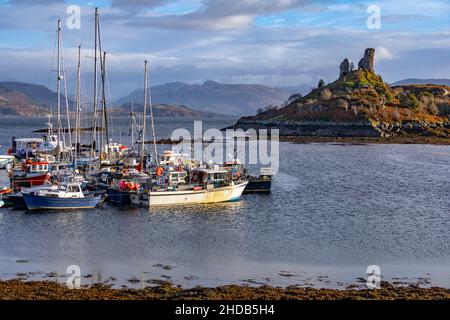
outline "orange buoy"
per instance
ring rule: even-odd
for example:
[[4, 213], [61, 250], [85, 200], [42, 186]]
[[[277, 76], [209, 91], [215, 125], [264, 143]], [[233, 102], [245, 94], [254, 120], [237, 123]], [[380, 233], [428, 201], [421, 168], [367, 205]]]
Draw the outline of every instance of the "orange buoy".
[[156, 170], [156, 175], [158, 176], [162, 176], [164, 172], [164, 169], [162, 167], [158, 167]]
[[135, 186], [136, 185], [132, 182], [128, 182], [127, 185], [127, 186], [129, 190], [133, 190]]

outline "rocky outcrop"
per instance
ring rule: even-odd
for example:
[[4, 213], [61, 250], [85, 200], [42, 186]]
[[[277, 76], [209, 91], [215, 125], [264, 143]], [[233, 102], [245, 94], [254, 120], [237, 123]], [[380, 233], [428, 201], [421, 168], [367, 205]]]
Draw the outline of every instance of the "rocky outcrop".
[[422, 85], [390, 87], [381, 77], [373, 72], [375, 50], [370, 48], [365, 50], [364, 58], [360, 61], [358, 70], [352, 70], [351, 63], [346, 59], [340, 64], [340, 79], [319, 88], [315, 88], [307, 95], [291, 100], [282, 108], [274, 108], [260, 112], [255, 116], [242, 118], [232, 127], [244, 129], [279, 129], [280, 135], [293, 136], [359, 137], [386, 137], [406, 135], [417, 135], [441, 137], [450, 137], [450, 87], [433, 85]]
[[346, 57], [341, 64], [340, 67], [340, 73], [339, 78], [342, 78], [349, 74], [350, 70], [350, 63], [348, 59]]
[[[262, 129], [279, 129], [279, 136], [295, 136], [318, 137], [387, 137], [412, 134], [416, 135], [448, 137], [445, 130], [450, 130], [450, 123], [428, 123], [424, 121], [406, 121], [390, 123], [388, 122], [376, 122], [365, 120], [354, 122], [316, 121], [294, 121], [277, 119], [260, 121], [251, 119], [240, 119], [236, 124], [224, 129], [239, 129], [246, 130], [253, 129], [257, 130]], [[442, 134], [436, 134], [436, 130], [441, 130]]]
[[373, 72], [374, 72], [374, 65], [375, 53], [375, 49], [371, 48], [369, 48], [365, 50], [365, 52], [364, 57], [359, 61], [358, 66], [359, 69], [368, 71]]
[[378, 137], [382, 135], [369, 121], [351, 122], [345, 122], [315, 121], [302, 121], [274, 120], [258, 121], [252, 120], [240, 119], [234, 126], [228, 127], [231, 129], [241, 129], [246, 130], [253, 129], [257, 130], [261, 129], [265, 129], [269, 130], [274, 129], [278, 129], [281, 136], [319, 136], [342, 137]]

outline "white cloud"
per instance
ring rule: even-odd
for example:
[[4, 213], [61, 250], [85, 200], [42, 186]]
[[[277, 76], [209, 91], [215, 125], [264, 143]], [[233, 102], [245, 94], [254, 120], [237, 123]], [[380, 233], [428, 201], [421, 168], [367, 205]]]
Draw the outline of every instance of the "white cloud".
[[[449, 32], [404, 33], [384, 30], [375, 32], [327, 27], [315, 28], [296, 26], [260, 27], [252, 23], [258, 14], [304, 5], [307, 1], [272, 1], [260, 0], [220, 1], [205, 1], [203, 7], [194, 13], [189, 13], [183, 16], [146, 17], [124, 10], [119, 6], [101, 9], [101, 20], [103, 49], [108, 52], [108, 67], [112, 91], [116, 98], [141, 85], [144, 58], [150, 58], [152, 84], [179, 81], [187, 82], [212, 80], [227, 82], [261, 83], [274, 86], [314, 86], [321, 77], [328, 82], [335, 80], [338, 75], [338, 64], [346, 57], [356, 62], [361, 58], [366, 47], [376, 47], [377, 71], [387, 80], [398, 80], [402, 77], [445, 77], [450, 71], [443, 67], [442, 60], [432, 57], [440, 57], [450, 49]], [[4, 29], [23, 28], [28, 30], [48, 33], [42, 43], [28, 47], [24, 50], [16, 50], [4, 45], [0, 52], [0, 80], [10, 79], [38, 83], [53, 86], [54, 74], [50, 72], [52, 62], [56, 17], [65, 14], [65, 7], [55, 4], [40, 10], [26, 6], [18, 10], [1, 11], [0, 22]], [[83, 7], [82, 31], [63, 30], [66, 66], [69, 72], [68, 81], [72, 81], [76, 55], [75, 47], [81, 42], [83, 49], [93, 46], [92, 24], [93, 8]], [[83, 65], [85, 86], [89, 88], [92, 59], [84, 58]], [[416, 54], [427, 49], [427, 56]], [[83, 56], [93, 55], [85, 50]]]
[[380, 46], [376, 48], [376, 57], [377, 61], [387, 60], [391, 60], [395, 58], [394, 54], [392, 53], [386, 48], [382, 46]]

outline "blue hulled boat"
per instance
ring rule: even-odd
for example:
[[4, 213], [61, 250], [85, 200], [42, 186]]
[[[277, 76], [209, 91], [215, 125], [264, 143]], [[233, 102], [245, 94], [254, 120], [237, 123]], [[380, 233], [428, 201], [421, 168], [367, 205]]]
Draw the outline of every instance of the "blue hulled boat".
[[72, 182], [59, 185], [60, 186], [52, 186], [50, 189], [40, 190], [36, 192], [28, 193], [23, 193], [23, 198], [28, 209], [29, 210], [40, 210], [45, 209], [58, 210], [81, 209], [86, 209], [95, 208], [100, 202], [102, 198], [102, 195], [96, 195], [84, 194], [81, 188], [81, 184], [77, 182]]

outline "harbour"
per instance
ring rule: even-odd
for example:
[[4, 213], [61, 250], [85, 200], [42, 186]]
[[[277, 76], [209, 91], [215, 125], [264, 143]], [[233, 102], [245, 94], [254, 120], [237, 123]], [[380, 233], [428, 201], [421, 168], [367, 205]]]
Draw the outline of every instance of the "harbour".
[[220, 315], [285, 317], [300, 310], [301, 304], [282, 300], [450, 300], [450, 201], [450, 81], [446, 67], [449, 4], [442, 0], [435, 0], [431, 6], [412, 0], [400, 5], [382, 0], [374, 5], [360, 1], [246, 1], [199, 0], [147, 1], [115, 0], [68, 3], [64, 1], [39, 2], [0, 0], [1, 17], [0, 78], [0, 300], [150, 300], [141, 305], [164, 316], [213, 318]]
[[[114, 278], [114, 285], [140, 288], [142, 280], [169, 280], [184, 286], [215, 286], [229, 284], [311, 285], [318, 287], [344, 288], [365, 276], [365, 268], [375, 261], [381, 264], [385, 279], [395, 281], [397, 277], [414, 283], [426, 281], [425, 285], [449, 286], [447, 232], [448, 194], [448, 147], [429, 145], [362, 145], [321, 143], [305, 144], [280, 143], [281, 164], [278, 174], [274, 176], [270, 194], [245, 194], [236, 202], [200, 205], [164, 206], [147, 209], [140, 207], [118, 207], [107, 202], [95, 209], [35, 213], [7, 208], [0, 208], [1, 261], [2, 279], [14, 278], [24, 273], [27, 279], [67, 280], [66, 267], [75, 264], [80, 265], [83, 274], [82, 283], [89, 284]], [[42, 119], [32, 119], [22, 125], [17, 125], [17, 132], [29, 132], [31, 123], [38, 128]], [[167, 137], [167, 119], [160, 119], [154, 127]], [[226, 126], [227, 120], [204, 120], [204, 126]], [[178, 119], [176, 125], [191, 126], [192, 120]], [[9, 139], [3, 131], [2, 150], [6, 151]], [[6, 171], [2, 170], [2, 185], [8, 185], [9, 181]], [[125, 117], [115, 121], [127, 126], [129, 120]], [[253, 174], [258, 174], [258, 168], [250, 168]], [[60, 276], [48, 278], [49, 273]], [[158, 146], [163, 150], [168, 146]]]

